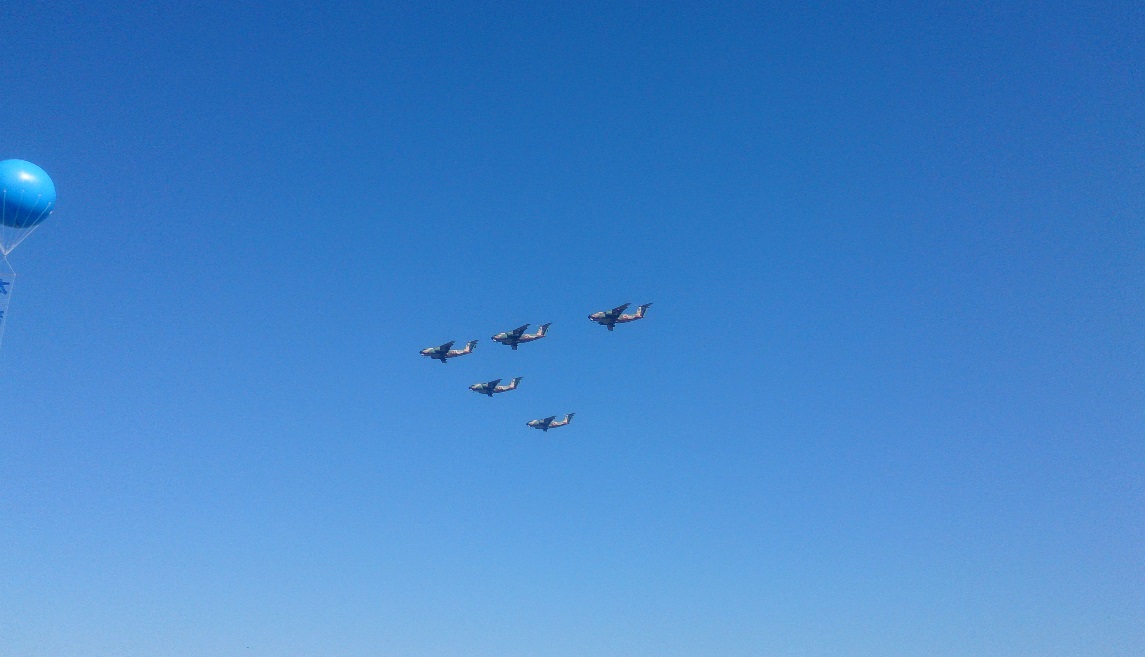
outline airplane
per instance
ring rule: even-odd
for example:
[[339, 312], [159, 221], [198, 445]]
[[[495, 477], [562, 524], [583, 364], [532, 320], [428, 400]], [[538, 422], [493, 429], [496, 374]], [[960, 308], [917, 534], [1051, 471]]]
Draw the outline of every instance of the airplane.
[[597, 312], [587, 317], [591, 320], [607, 327], [609, 331], [613, 331], [616, 324], [634, 321], [644, 317], [647, 309], [652, 303], [647, 303], [639, 306], [635, 314], [623, 314], [624, 311], [631, 303], [626, 303], [610, 310]]
[[484, 383], [479, 383], [469, 386], [469, 390], [492, 397], [496, 393], [501, 393], [516, 389], [523, 377], [514, 377], [509, 385], [505, 386], [498, 385], [502, 379], [497, 379]]
[[533, 420], [527, 423], [527, 426], [547, 432], [550, 428], [554, 428], [570, 424], [575, 413], [568, 413], [562, 421], [554, 421], [556, 416], [552, 416], [542, 419]]
[[538, 330], [535, 334], [526, 334], [525, 331], [530, 324], [523, 325], [511, 331], [500, 333], [492, 337], [492, 340], [503, 344], [510, 345], [513, 350], [517, 350], [518, 344], [537, 340], [546, 336], [547, 330], [551, 323], [547, 323], [540, 326]]
[[465, 349], [461, 350], [452, 350], [451, 348], [455, 341], [451, 341], [437, 347], [432, 347], [421, 350], [420, 354], [442, 362], [443, 364], [447, 362], [447, 359], [465, 355], [471, 353], [474, 349], [478, 341], [473, 339], [467, 343]]

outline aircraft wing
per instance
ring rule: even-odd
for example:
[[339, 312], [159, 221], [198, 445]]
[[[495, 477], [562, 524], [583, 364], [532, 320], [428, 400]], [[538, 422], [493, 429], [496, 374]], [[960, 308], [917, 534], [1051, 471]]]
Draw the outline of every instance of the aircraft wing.
[[509, 332], [512, 337], [519, 337], [524, 334], [530, 324], [525, 324]]
[[483, 384], [489, 388], [494, 388], [498, 386], [502, 379], [496, 379]]
[[611, 310], [609, 314], [618, 316], [624, 312], [630, 305], [630, 303], [625, 303]]
[[439, 346], [434, 351], [443, 352], [448, 352], [452, 347], [456, 341], [451, 341]]

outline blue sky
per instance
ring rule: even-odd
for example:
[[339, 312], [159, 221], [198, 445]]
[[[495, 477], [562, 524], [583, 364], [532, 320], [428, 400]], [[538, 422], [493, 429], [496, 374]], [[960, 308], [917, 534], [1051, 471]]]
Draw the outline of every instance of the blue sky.
[[[1145, 60], [1139, 3], [1070, 3], [801, 5], [634, 3], [425, 5], [159, 2], [145, 7], [95, 3], [21, 4], [1, 8], [0, 157], [30, 159], [51, 173], [60, 196], [55, 214], [9, 258], [19, 275], [0, 358], [0, 655], [1055, 655], [1136, 655], [1145, 649], [1145, 379], [1145, 228]], [[625, 301], [654, 303], [647, 320], [607, 333], [585, 316]], [[550, 337], [512, 352], [487, 337], [525, 322], [553, 322]], [[481, 338], [477, 353], [444, 366], [416, 356], [423, 346]], [[471, 382], [523, 375], [521, 390], [489, 399], [466, 391]], [[576, 411], [574, 425], [545, 434], [526, 429], [526, 420]]]

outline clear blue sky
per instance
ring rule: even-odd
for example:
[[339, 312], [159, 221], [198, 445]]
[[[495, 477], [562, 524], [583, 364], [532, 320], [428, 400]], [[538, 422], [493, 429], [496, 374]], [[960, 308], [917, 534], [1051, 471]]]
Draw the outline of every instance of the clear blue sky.
[[[1140, 2], [802, 4], [548, 3], [165, 3], [5, 3], [0, 10], [0, 157], [34, 160], [56, 180], [57, 212], [9, 258], [19, 275], [0, 359], [0, 656], [792, 656], [1124, 656], [1145, 654], [1145, 16]], [[655, 302], [646, 320], [608, 333], [585, 316], [621, 302]], [[487, 337], [525, 322], [553, 322], [550, 337], [512, 352]], [[424, 346], [481, 337], [477, 353], [443, 367], [416, 355]], [[473, 382], [524, 375], [520, 391], [488, 399], [465, 390]], [[523, 426], [528, 419], [576, 411], [574, 425], [544, 435]]]

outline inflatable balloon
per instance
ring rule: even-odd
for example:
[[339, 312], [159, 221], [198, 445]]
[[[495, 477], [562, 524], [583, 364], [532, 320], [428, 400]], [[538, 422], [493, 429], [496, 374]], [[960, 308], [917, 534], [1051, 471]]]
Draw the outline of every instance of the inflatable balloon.
[[46, 172], [35, 164], [21, 160], [0, 160], [0, 254], [7, 255], [50, 214], [55, 205], [56, 195], [54, 184]]
[[15, 274], [7, 261], [7, 255], [35, 229], [53, 210], [56, 199], [54, 183], [45, 171], [36, 165], [22, 160], [11, 159], [0, 161], [0, 339], [2, 339]]

